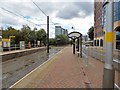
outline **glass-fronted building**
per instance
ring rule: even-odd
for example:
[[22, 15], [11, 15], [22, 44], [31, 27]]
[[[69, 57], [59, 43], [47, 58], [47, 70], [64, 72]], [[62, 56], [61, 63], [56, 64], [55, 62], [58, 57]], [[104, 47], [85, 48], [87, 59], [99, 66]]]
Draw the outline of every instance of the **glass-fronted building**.
[[[114, 22], [118, 22], [119, 21], [120, 23], [120, 0], [115, 0], [114, 5]], [[120, 49], [120, 24], [117, 25], [119, 26], [117, 26], [115, 31], [117, 32], [115, 32], [116, 38], [116, 49]]]
[[68, 30], [63, 28], [60, 26], [55, 26], [55, 36], [58, 35], [62, 34], [67, 35], [68, 34]]
[[[114, 18], [113, 16], [114, 24], [114, 31], [113, 29], [115, 37], [115, 38], [114, 42], [115, 40], [114, 45], [114, 49], [120, 49], [120, 0], [114, 0], [113, 9], [114, 7], [113, 11], [114, 9], [113, 14]], [[102, 26], [102, 30], [100, 29], [98, 30], [97, 28], [96, 30], [97, 27], [99, 26], [95, 26], [95, 28], [95, 32], [97, 30], [97, 32], [99, 31], [103, 32], [102, 33], [101, 36], [102, 34], [101, 38], [103, 39], [99, 39], [98, 35], [99, 35], [99, 33], [94, 32], [96, 33], [94, 34], [98, 34], [97, 35], [95, 35], [95, 39], [93, 40], [96, 40], [96, 43], [101, 43], [97, 45], [96, 46], [100, 45], [98, 46], [105, 46], [105, 41], [104, 43], [105, 39], [105, 37], [106, 27], [105, 29], [106, 25], [106, 7], [104, 7], [106, 6], [102, 7], [103, 3], [105, 2], [102, 2], [102, 5], [99, 4], [99, 2], [96, 2], [94, 5], [96, 6], [95, 4], [97, 3], [97, 7], [98, 6], [101, 6], [102, 9], [102, 11], [101, 16], [102, 16], [101, 20], [101, 24], [98, 25], [101, 26]], [[99, 20], [94, 19], [96, 20], [94, 20], [95, 25], [98, 24]], [[98, 9], [97, 11], [95, 6], [94, 9], [95, 9], [94, 12], [95, 13], [98, 13]], [[94, 14], [95, 16], [96, 17], [97, 17], [96, 14]]]

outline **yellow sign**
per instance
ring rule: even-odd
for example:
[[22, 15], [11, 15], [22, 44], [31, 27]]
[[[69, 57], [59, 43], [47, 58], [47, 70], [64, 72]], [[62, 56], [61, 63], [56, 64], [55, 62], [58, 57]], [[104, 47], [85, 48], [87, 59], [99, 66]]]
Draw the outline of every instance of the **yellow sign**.
[[10, 39], [2, 39], [2, 42], [10, 42]]
[[0, 46], [2, 46], [2, 41], [0, 41]]
[[114, 33], [112, 32], [106, 32], [106, 42], [111, 42], [111, 44], [114, 40]]
[[9, 36], [9, 38], [15, 38], [15, 36]]

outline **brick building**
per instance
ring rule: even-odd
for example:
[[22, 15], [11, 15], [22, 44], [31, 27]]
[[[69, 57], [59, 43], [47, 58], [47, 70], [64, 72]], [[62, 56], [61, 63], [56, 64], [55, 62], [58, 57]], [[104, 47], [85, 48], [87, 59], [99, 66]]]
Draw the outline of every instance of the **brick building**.
[[[94, 45], [97, 46], [101, 47], [105, 47], [105, 40], [106, 26], [106, 7], [103, 8], [102, 6], [104, 2], [101, 1], [103, 0], [99, 0], [99, 3], [98, 0], [94, 0]], [[113, 18], [114, 26], [113, 24], [114, 28], [113, 26], [114, 36], [114, 49], [120, 49], [120, 0], [114, 0], [113, 7]]]

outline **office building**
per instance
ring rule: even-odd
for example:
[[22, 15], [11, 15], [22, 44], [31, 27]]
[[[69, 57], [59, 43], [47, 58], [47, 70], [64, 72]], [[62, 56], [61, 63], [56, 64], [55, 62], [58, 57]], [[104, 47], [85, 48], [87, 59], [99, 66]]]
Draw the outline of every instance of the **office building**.
[[68, 30], [63, 28], [60, 26], [55, 26], [55, 36], [58, 35], [62, 34], [67, 35], [68, 34]]
[[95, 0], [94, 5], [94, 45], [97, 46], [103, 46], [103, 35], [102, 22], [102, 2], [97, 2], [98, 0], [97, 1]]
[[[95, 0], [94, 5], [94, 45], [96, 46], [105, 47], [105, 40], [106, 26], [106, 16], [107, 18], [106, 13], [106, 7], [102, 7], [104, 2], [100, 1], [102, 2], [97, 2], [99, 0]], [[114, 7], [113, 12], [113, 25], [114, 39], [114, 49], [120, 49], [120, 0], [114, 0], [113, 7], [114, 5], [113, 9]]]

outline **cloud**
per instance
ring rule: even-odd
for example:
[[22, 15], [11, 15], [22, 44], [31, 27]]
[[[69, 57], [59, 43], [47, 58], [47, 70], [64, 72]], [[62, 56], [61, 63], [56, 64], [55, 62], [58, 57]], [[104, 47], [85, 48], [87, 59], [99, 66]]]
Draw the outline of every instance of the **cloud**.
[[68, 2], [68, 3], [60, 7], [60, 10], [57, 12], [56, 17], [62, 18], [63, 19], [67, 19], [80, 18], [84, 18], [92, 14], [93, 14], [93, 2]]
[[[73, 25], [79, 28], [81, 28], [81, 24], [83, 29], [83, 27], [87, 27], [89, 26], [85, 21], [89, 22], [88, 21], [88, 19], [84, 19], [85, 18], [91, 15], [93, 15], [93, 2], [72, 2], [75, 0], [73, 0], [70, 2], [68, 2], [64, 0], [57, 0], [58, 1], [60, 2], [56, 2], [56, 0], [51, 0], [51, 1], [46, 2], [46, 0], [42, 0], [44, 1], [42, 3], [41, 0], [33, 0], [46, 14], [50, 16], [50, 22], [51, 24], [51, 20], [57, 25], [63, 25], [61, 24], [72, 27], [68, 24], [75, 24]], [[32, 28], [34, 27], [47, 29], [46, 26], [47, 25], [42, 25], [40, 24], [46, 24], [46, 17], [32, 2], [32, 0], [1, 0], [0, 3], [1, 3], [0, 7], [6, 8], [6, 9], [11, 11], [18, 15], [19, 16], [16, 16], [6, 11], [0, 9], [0, 27], [6, 25], [10, 25], [16, 27], [20, 27], [21, 29], [21, 26], [26, 24], [30, 26]], [[54, 26], [51, 25], [50, 28], [50, 37], [52, 37], [54, 36]], [[29, 20], [35, 23], [35, 24], [31, 23], [26, 20]], [[85, 22], [84, 23], [82, 26], [81, 22]], [[36, 25], [34, 24], [40, 25], [40, 26], [34, 26]], [[86, 28], [83, 30], [87, 30]], [[81, 1], [83, 0], [78, 0]], [[83, 18], [84, 20], [82, 20]], [[89, 20], [91, 20], [90, 18]], [[51, 28], [52, 26], [53, 28]]]

